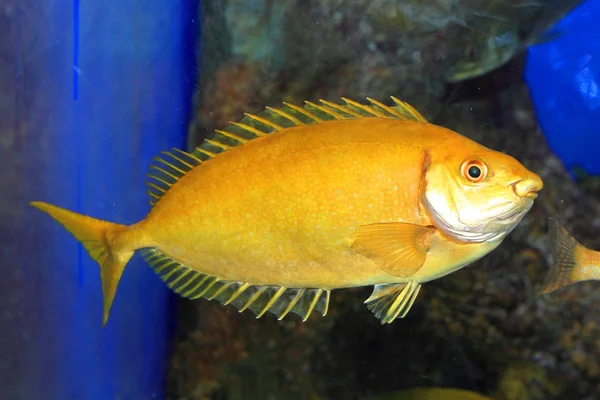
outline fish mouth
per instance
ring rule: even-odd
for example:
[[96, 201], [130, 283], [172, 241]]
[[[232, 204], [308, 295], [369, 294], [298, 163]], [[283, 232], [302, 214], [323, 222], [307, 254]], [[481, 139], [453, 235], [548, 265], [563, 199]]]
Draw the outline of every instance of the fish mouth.
[[538, 194], [541, 189], [536, 182], [525, 179], [521, 179], [511, 183], [510, 185], [514, 194], [520, 198], [527, 199], [531, 200], [531, 201], [535, 200], [538, 196]]
[[531, 192], [527, 193], [524, 197], [528, 198], [532, 200], [534, 200], [538, 197], [538, 193], [536, 190], [535, 192]]

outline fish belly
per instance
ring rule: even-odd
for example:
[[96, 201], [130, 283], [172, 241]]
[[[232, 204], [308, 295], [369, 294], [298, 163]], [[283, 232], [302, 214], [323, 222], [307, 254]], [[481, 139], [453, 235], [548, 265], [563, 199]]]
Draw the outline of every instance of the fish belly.
[[489, 242], [475, 243], [460, 243], [452, 240], [438, 231], [432, 238], [431, 245], [425, 262], [423, 266], [412, 278], [418, 282], [422, 283], [443, 277], [464, 267], [474, 262], [488, 254], [500, 245], [502, 239]]

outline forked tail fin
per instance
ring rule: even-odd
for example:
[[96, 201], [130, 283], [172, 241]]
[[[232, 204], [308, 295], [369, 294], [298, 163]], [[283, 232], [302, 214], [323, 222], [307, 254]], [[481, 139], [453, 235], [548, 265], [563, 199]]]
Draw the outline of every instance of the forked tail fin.
[[538, 294], [545, 294], [571, 284], [577, 282], [574, 273], [579, 266], [576, 256], [576, 250], [583, 246], [570, 236], [563, 226], [558, 223], [554, 218], [549, 218], [549, 233], [550, 237], [549, 244], [553, 260], [553, 264], [547, 274], [541, 290]]
[[100, 266], [103, 296], [103, 328], [107, 322], [118, 284], [124, 269], [134, 252], [131, 248], [122, 245], [118, 236], [129, 228], [126, 226], [99, 220], [42, 202], [30, 202], [31, 205], [45, 212], [62, 225], [83, 245], [89, 254]]

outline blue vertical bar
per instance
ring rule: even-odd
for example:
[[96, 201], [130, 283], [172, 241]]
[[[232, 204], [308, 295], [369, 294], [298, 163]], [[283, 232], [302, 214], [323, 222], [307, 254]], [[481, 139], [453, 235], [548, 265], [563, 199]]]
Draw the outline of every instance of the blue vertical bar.
[[[31, 154], [23, 179], [36, 188], [22, 190], [22, 204], [31, 200], [42, 200], [99, 218], [125, 224], [137, 222], [150, 210], [144, 184], [146, 170], [151, 158], [162, 150], [184, 146], [195, 79], [197, 1], [149, 0], [54, 0], [26, 0], [14, 3], [26, 16], [18, 22], [30, 37], [37, 35], [43, 49], [27, 59], [26, 78], [35, 83], [35, 99], [28, 111]], [[95, 399], [163, 399], [171, 318], [168, 313], [172, 295], [139, 256], [134, 257], [124, 272], [107, 326], [102, 330], [102, 298], [99, 268], [63, 228], [36, 211], [19, 206], [32, 237], [22, 238], [21, 262], [26, 276], [21, 287], [36, 309], [20, 322], [22, 331], [33, 338], [26, 343], [15, 343], [13, 353], [1, 358], [16, 361], [5, 369], [13, 375], [12, 383], [0, 389], [0, 398]]]

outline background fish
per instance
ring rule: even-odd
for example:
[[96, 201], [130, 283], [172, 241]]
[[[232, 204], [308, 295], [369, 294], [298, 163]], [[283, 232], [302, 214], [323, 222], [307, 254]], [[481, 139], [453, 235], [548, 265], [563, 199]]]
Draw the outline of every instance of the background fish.
[[440, 99], [444, 96], [446, 83], [470, 79], [500, 67], [526, 47], [525, 38], [538, 38], [553, 22], [552, 16], [561, 17], [581, 0], [499, 1], [463, 0], [404, 1], [386, 0], [365, 1], [327, 0], [286, 1], [208, 0], [203, 2], [202, 51], [198, 61], [200, 73], [194, 102], [197, 111], [190, 126], [189, 149], [200, 142], [216, 128], [238, 119], [244, 111], [259, 112], [264, 104], [274, 104], [283, 101], [302, 101], [308, 96], [330, 100], [362, 93], [376, 97], [385, 95], [392, 88], [398, 97], [427, 112], [430, 119], [440, 112]]
[[463, 25], [455, 22], [449, 24], [434, 35], [432, 39], [423, 49], [424, 62], [441, 74], [446, 82], [455, 83], [483, 75], [505, 64], [530, 46], [551, 40], [561, 33], [548, 31], [552, 26], [579, 4], [582, 0], [550, 0], [548, 1], [488, 1], [481, 4], [464, 4], [467, 8], [471, 7]]
[[461, 389], [449, 388], [415, 388], [377, 396], [373, 400], [491, 400], [491, 398], [471, 391]]
[[543, 294], [549, 293], [574, 283], [591, 280], [600, 280], [600, 251], [594, 251], [585, 247], [572, 237], [560, 223], [554, 218], [549, 218], [550, 232], [550, 248], [554, 262], [549, 271], [546, 277], [543, 287], [539, 293]]
[[308, 102], [304, 108], [289, 104], [280, 109], [269, 108], [259, 115], [248, 114], [240, 123], [233, 123], [189, 154], [179, 150], [167, 153], [152, 166], [148, 187], [153, 208], [145, 219], [128, 227], [87, 217], [40, 201], [31, 204], [49, 214], [74, 235], [100, 265], [104, 298], [104, 320], [106, 324], [121, 274], [136, 250], [143, 249], [142, 255], [172, 290], [189, 299], [204, 297], [233, 305], [241, 311], [250, 308], [259, 317], [269, 311], [281, 319], [291, 311], [307, 319], [314, 309], [326, 315], [331, 289], [374, 285], [373, 295], [365, 302], [382, 324], [406, 315], [424, 283], [456, 271], [495, 249], [529, 210], [543, 185], [542, 180], [512, 157], [486, 148], [448, 129], [428, 123], [418, 111], [394, 97], [395, 109], [371, 99], [370, 107], [345, 98], [346, 106], [323, 101], [320, 105]]

